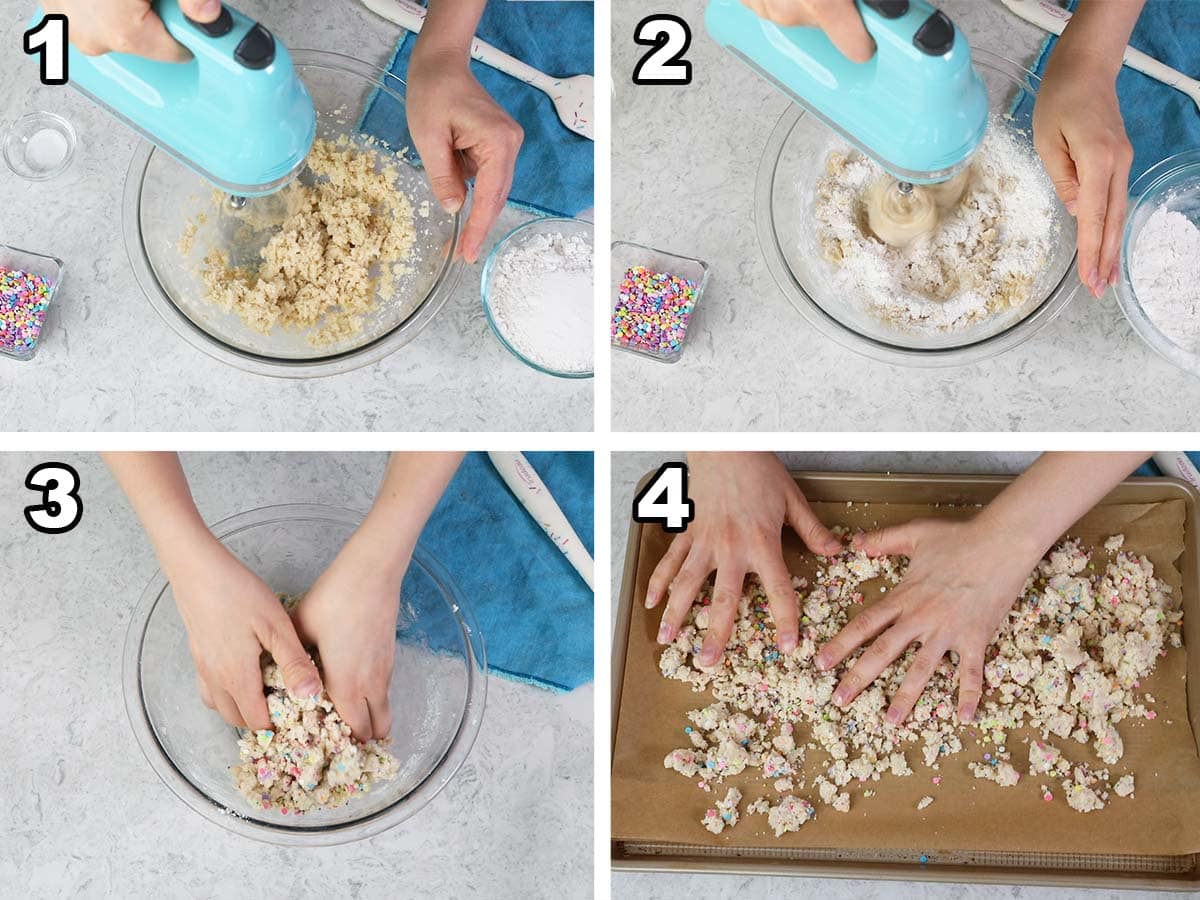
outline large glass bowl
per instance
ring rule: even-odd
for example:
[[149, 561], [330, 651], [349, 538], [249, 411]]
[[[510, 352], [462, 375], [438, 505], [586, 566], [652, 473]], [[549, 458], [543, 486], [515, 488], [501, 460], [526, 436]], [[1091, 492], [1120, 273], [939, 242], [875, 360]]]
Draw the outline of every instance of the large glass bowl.
[[[390, 690], [393, 718], [390, 749], [401, 765], [396, 779], [377, 783], [339, 808], [288, 816], [250, 804], [237, 792], [229, 767], [238, 764], [237, 731], [201, 702], [186, 633], [169, 584], [162, 572], [156, 573], [139, 601], [126, 637], [123, 672], [125, 706], [141, 750], [163, 783], [194, 811], [232, 832], [254, 839], [287, 846], [331, 845], [363, 839], [381, 833], [414, 815], [450, 781], [469, 754], [481, 722], [486, 696], [486, 662], [483, 642], [472, 616], [442, 568], [418, 547], [402, 588], [395, 661]], [[301, 594], [311, 586], [363, 519], [359, 513], [316, 505], [282, 505], [242, 513], [220, 522], [212, 529], [223, 544], [278, 592]]]
[[[816, 181], [823, 173], [828, 152], [848, 146], [847, 141], [800, 107], [791, 107], [780, 119], [765, 148], [756, 186], [756, 224], [760, 245], [773, 276], [789, 300], [818, 331], [844, 347], [884, 362], [918, 366], [947, 366], [974, 362], [1019, 345], [1059, 314], [1080, 285], [1074, 273], [1076, 235], [1074, 219], [1055, 200], [1056, 241], [1034, 286], [1034, 296], [1023, 306], [996, 314], [961, 329], [940, 333], [902, 329], [871, 314], [865, 304], [833, 287], [834, 269], [818, 247], [813, 211]], [[1031, 102], [1021, 103], [1036, 96], [1038, 76], [1007, 59], [972, 47], [973, 62], [987, 88], [991, 113], [1011, 117], [1011, 125], [1032, 151]]]
[[[424, 172], [397, 154], [398, 188], [412, 198], [416, 236], [411, 272], [398, 278], [392, 295], [377, 297], [376, 308], [365, 316], [361, 333], [335, 344], [314, 348], [305, 331], [275, 329], [267, 336], [247, 327], [237, 315], [207, 303], [199, 272], [205, 254], [214, 246], [225, 250], [234, 263], [256, 266], [266, 233], [251, 241], [239, 232], [242, 220], [213, 206], [213, 187], [167, 153], [143, 142], [136, 151], [125, 183], [124, 228], [127, 251], [137, 279], [156, 311], [179, 336], [196, 348], [224, 362], [256, 374], [297, 378], [339, 374], [378, 361], [410, 341], [437, 314], [456, 284], [463, 264], [452, 255], [466, 209], [449, 216], [435, 199]], [[345, 136], [362, 146], [359, 121], [369, 102], [391, 105], [395, 116], [403, 117], [405, 84], [398, 78], [368, 64], [336, 53], [301, 50], [292, 52], [296, 70], [312, 96], [317, 114], [317, 137], [333, 140]], [[208, 218], [197, 230], [192, 253], [180, 253], [180, 241], [189, 222], [196, 222], [201, 212]], [[254, 211], [275, 219], [269, 197], [248, 200]]]
[[1200, 226], [1200, 148], [1175, 154], [1153, 166], [1135, 180], [1130, 189], [1130, 210], [1124, 230], [1119, 277], [1116, 286], [1118, 303], [1134, 330], [1153, 350], [1185, 372], [1200, 378], [1200, 356], [1176, 344], [1159, 330], [1145, 313], [1133, 287], [1131, 269], [1133, 254], [1140, 233], [1148, 218], [1162, 206], [1181, 213]]

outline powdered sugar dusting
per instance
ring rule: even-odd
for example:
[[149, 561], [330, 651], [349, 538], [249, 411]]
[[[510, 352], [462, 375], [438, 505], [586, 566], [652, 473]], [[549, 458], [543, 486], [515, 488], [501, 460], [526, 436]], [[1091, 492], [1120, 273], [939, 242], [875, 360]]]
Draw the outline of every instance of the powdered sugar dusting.
[[1144, 312], [1164, 336], [1183, 349], [1200, 354], [1200, 228], [1181, 212], [1171, 209], [1165, 202], [1149, 216], [1140, 230], [1133, 251], [1131, 270], [1133, 289]]

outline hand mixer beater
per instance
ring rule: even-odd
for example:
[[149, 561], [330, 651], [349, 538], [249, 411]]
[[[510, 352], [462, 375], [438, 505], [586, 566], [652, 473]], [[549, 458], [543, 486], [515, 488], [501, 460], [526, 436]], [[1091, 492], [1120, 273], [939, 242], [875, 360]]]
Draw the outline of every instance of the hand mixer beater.
[[817, 27], [782, 27], [759, 18], [738, 0], [710, 0], [706, 10], [706, 28], [714, 39], [882, 167], [891, 177], [873, 186], [867, 199], [870, 227], [882, 241], [900, 247], [933, 228], [939, 215], [956, 205], [966, 186], [969, 161], [984, 139], [989, 111], [987, 90], [972, 64], [969, 46], [950, 18], [923, 0], [856, 0], [865, 25], [877, 45], [877, 52], [865, 63], [850, 62]]
[[[118, 52], [90, 58], [71, 46], [68, 57], [69, 83], [232, 198], [231, 204], [240, 209], [247, 197], [265, 196], [283, 188], [301, 172], [316, 137], [316, 118], [312, 99], [297, 74], [287, 49], [262, 25], [225, 4], [213, 23], [196, 23], [185, 16], [176, 0], [154, 0], [152, 6], [170, 34], [193, 54], [187, 63], [164, 63]], [[37, 10], [34, 21], [42, 20], [42, 9]]]

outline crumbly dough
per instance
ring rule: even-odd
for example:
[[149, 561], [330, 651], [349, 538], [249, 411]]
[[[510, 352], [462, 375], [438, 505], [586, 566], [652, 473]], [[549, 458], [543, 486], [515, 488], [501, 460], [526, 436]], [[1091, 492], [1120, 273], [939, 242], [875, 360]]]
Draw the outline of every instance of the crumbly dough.
[[[710, 695], [711, 702], [688, 713], [688, 746], [669, 752], [663, 763], [707, 791], [728, 777], [751, 771], [770, 783], [804, 789], [804, 759], [820, 752], [822, 771], [811, 783], [822, 803], [843, 811], [850, 809], [850, 790], [883, 778], [914, 775], [904, 749], [912, 747], [925, 766], [937, 772], [948, 758], [963, 751], [967, 727], [958, 721], [955, 702], [957, 676], [953, 664], [943, 659], [907, 721], [894, 726], [883, 715], [917, 653], [913, 646], [843, 710], [831, 702], [834, 688], [862, 651], [828, 672], [815, 668], [816, 649], [843, 628], [851, 611], [864, 602], [864, 585], [876, 578], [897, 585], [905, 572], [906, 560], [890, 557], [872, 558], [848, 548], [823, 563], [814, 580], [792, 579], [801, 615], [798, 647], [786, 656], [778, 650], [764, 588], [751, 578], [740, 600], [734, 633], [722, 657], [710, 668], [695, 663], [709, 626], [711, 595], [707, 588], [675, 640], [661, 651], [660, 673]], [[1029, 577], [1019, 599], [989, 648], [984, 669], [985, 693], [970, 731], [984, 753], [966, 766], [975, 776], [1009, 788], [1022, 782], [1007, 741], [1010, 732], [1027, 725], [1041, 734], [1027, 746], [1029, 774], [1059, 779], [1070, 807], [1083, 812], [1102, 809], [1109, 793], [1132, 783], [1111, 776], [1108, 769], [1070, 761], [1050, 737], [1086, 744], [1107, 767], [1117, 764], [1125, 751], [1117, 725], [1129, 719], [1154, 720], [1153, 697], [1134, 691], [1154, 669], [1159, 656], [1182, 645], [1180, 603], [1147, 558], [1122, 551], [1123, 538], [1117, 534], [1093, 553], [1069, 539], [1052, 549]], [[779, 800], [772, 825], [780, 835], [815, 815], [811, 802], [801, 817], [800, 798], [789, 794]], [[1044, 784], [1040, 792], [1049, 802], [1054, 796]], [[746, 809], [755, 813], [764, 799]], [[846, 529], [835, 529], [846, 542]]]
[[932, 796], [926, 795], [919, 800], [916, 807], [918, 811], [924, 810], [934, 802], [934, 798]]
[[737, 807], [743, 797], [741, 791], [734, 787], [730, 787], [723, 800], [718, 801], [715, 808], [709, 808], [705, 813], [702, 823], [706, 829], [715, 834], [720, 834], [726, 826], [732, 827], [737, 824], [739, 817]]
[[[238, 243], [269, 232], [258, 266], [234, 266], [226, 250], [215, 246], [205, 256], [201, 277], [210, 303], [239, 315], [248, 327], [265, 335], [277, 326], [289, 329], [310, 329], [309, 340], [315, 347], [338, 343], [359, 334], [364, 315], [374, 308], [378, 297], [388, 298], [394, 291], [397, 276], [407, 273], [415, 242], [414, 214], [410, 199], [396, 188], [397, 169], [376, 149], [360, 147], [343, 135], [337, 142], [317, 139], [307, 161], [314, 183], [296, 180], [266, 202], [251, 201], [240, 211], [231, 210], [224, 195], [213, 197], [222, 215], [233, 215], [243, 222]], [[197, 222], [189, 222], [180, 241], [180, 253], [189, 254], [197, 240]]]
[[319, 697], [297, 700], [288, 693], [277, 665], [269, 661], [262, 669], [268, 708], [275, 729], [247, 733], [238, 742], [241, 763], [231, 768], [238, 789], [247, 801], [265, 810], [276, 809], [281, 813], [299, 815], [311, 810], [340, 806], [356, 795], [367, 792], [374, 782], [395, 778], [399, 762], [386, 748], [386, 741], [358, 742], [347, 725], [339, 716], [324, 691]]

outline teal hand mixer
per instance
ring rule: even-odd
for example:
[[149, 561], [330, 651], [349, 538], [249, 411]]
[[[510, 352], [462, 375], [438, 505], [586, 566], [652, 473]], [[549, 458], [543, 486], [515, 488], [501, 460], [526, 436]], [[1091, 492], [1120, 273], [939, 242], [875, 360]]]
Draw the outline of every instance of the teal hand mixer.
[[[185, 17], [177, 0], [153, 0], [153, 7], [170, 34], [194, 56], [186, 63], [165, 63], [117, 52], [89, 58], [71, 45], [68, 60], [69, 83], [211, 183], [235, 198], [262, 196], [283, 188], [302, 170], [317, 133], [313, 101], [297, 73], [287, 50], [265, 27], [226, 5], [213, 23], [197, 23]], [[43, 16], [39, 8], [34, 21]]]
[[712, 37], [895, 176], [903, 192], [912, 185], [946, 182], [964, 169], [985, 135], [989, 109], [987, 90], [972, 64], [968, 43], [946, 15], [922, 0], [857, 0], [864, 23], [877, 45], [877, 52], [866, 63], [854, 63], [843, 56], [821, 30], [811, 27], [782, 27], [757, 17], [738, 0], [709, 0], [705, 24]]

